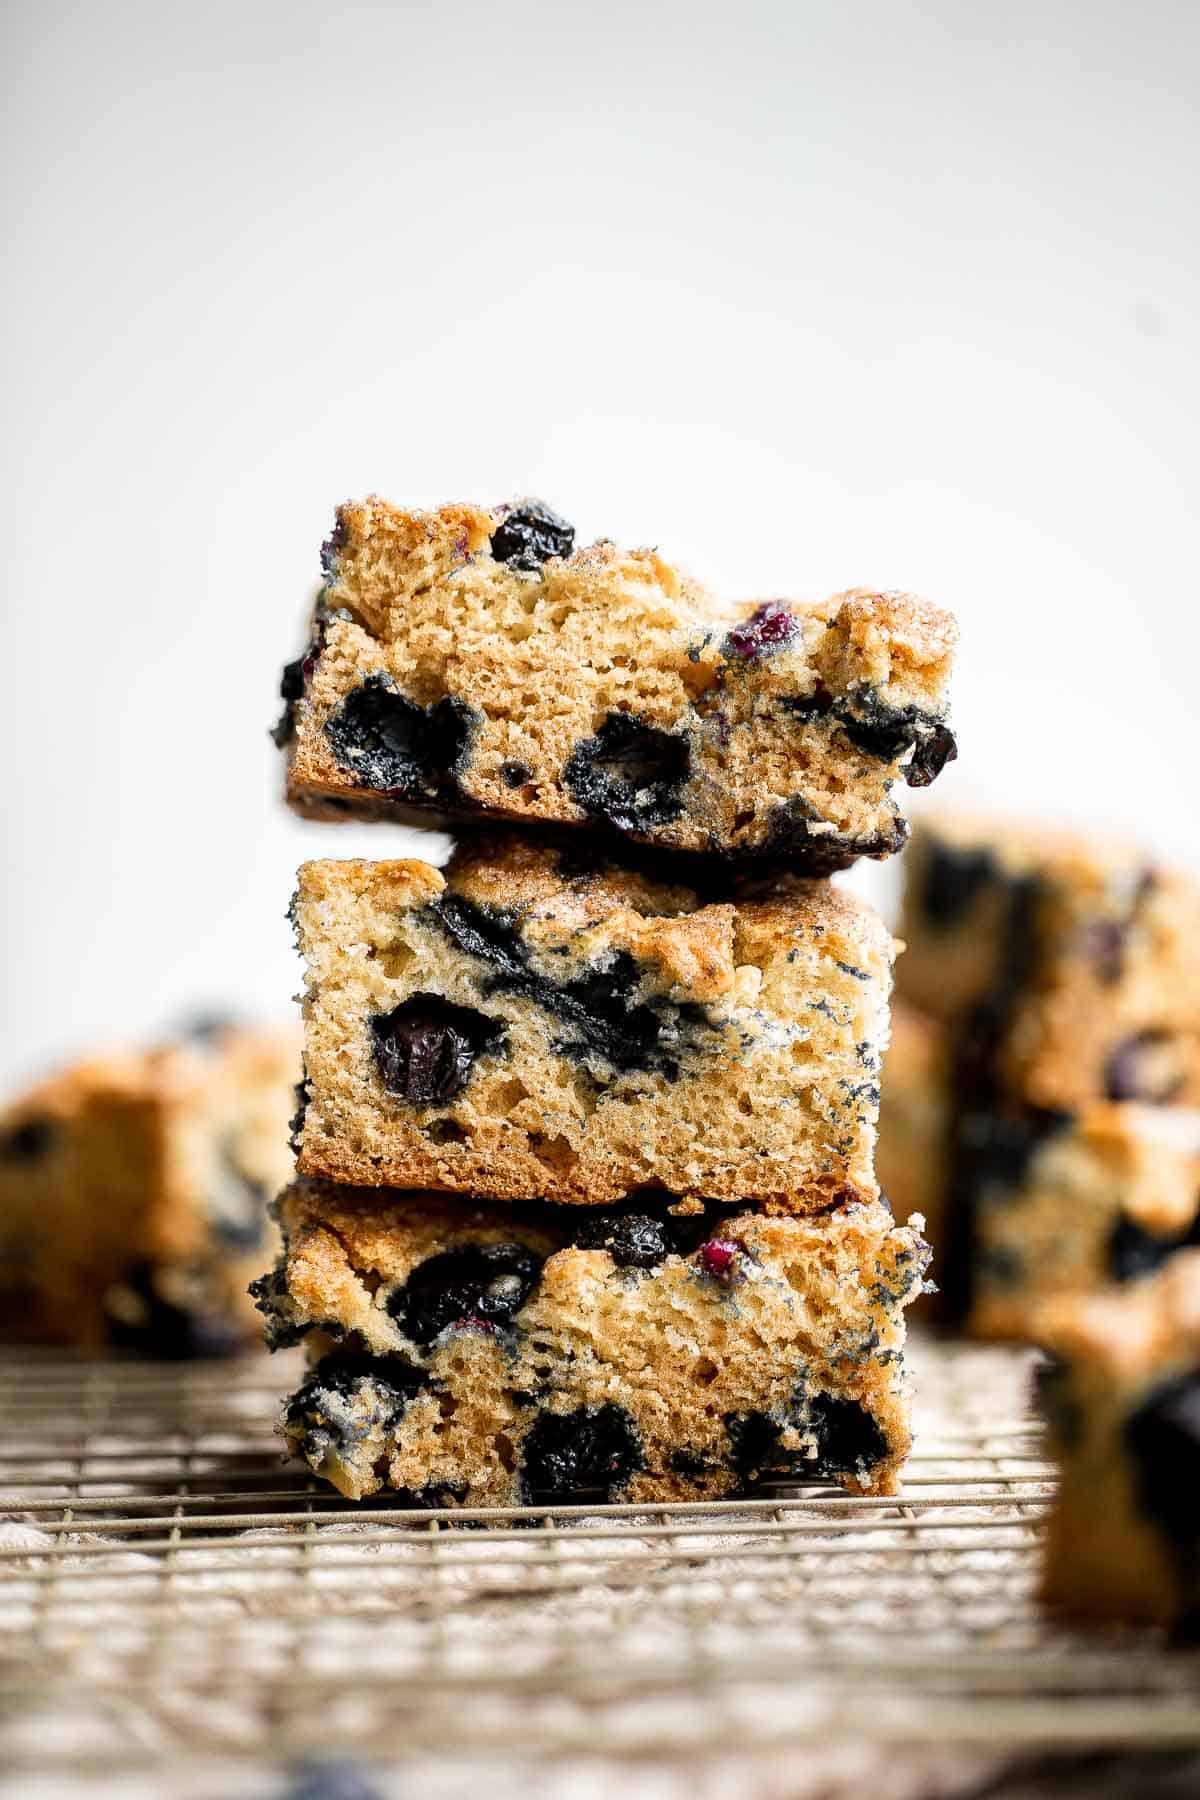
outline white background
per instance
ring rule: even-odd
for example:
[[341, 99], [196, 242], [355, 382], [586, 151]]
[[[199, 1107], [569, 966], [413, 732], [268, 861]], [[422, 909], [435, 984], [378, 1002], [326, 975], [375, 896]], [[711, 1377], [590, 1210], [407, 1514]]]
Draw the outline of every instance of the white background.
[[1121, 826], [1196, 862], [1197, 457], [1200, 351], [1200, 10], [1192, 5], [722, 5], [111, 5], [40, 3], [8, 10], [4, 116], [7, 223], [3, 756], [6, 785], [1, 1072], [12, 1076], [72, 1047], [146, 1029], [214, 997], [279, 1012], [298, 981], [283, 910], [304, 855], [396, 853], [402, 833], [303, 826], [283, 815], [267, 730], [335, 501], [374, 489], [414, 504], [540, 491], [591, 535], [650, 543], [725, 591], [814, 595], [859, 582], [913, 587], [958, 610], [964, 631], [956, 709], [963, 754], [936, 794]]

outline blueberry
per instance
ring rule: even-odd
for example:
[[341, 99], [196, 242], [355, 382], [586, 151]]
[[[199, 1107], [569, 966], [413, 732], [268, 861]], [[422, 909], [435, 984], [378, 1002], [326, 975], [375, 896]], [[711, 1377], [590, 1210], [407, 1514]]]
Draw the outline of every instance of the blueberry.
[[627, 1412], [611, 1403], [566, 1414], [541, 1412], [525, 1441], [521, 1482], [526, 1500], [535, 1504], [567, 1499], [571, 1496], [599, 1491], [609, 1496], [620, 1491], [634, 1473], [646, 1466], [639, 1434]]
[[722, 648], [726, 658], [735, 656], [751, 661], [757, 661], [776, 654], [787, 646], [799, 632], [799, 621], [779, 601], [770, 601], [762, 604], [745, 620], [730, 630], [725, 639]]
[[502, 1024], [473, 1009], [457, 1006], [434, 994], [419, 992], [387, 1014], [373, 1016], [369, 1026], [376, 1065], [386, 1089], [413, 1105], [443, 1105], [464, 1090], [478, 1055], [500, 1046], [504, 1035]]
[[1143, 1511], [1178, 1542], [1200, 1549], [1200, 1515], [1196, 1499], [1200, 1488], [1200, 1369], [1195, 1369], [1157, 1387], [1125, 1423], [1125, 1436], [1137, 1468], [1137, 1495]]
[[1154, 1272], [1172, 1255], [1181, 1249], [1200, 1247], [1200, 1211], [1190, 1227], [1181, 1234], [1162, 1237], [1151, 1234], [1132, 1219], [1121, 1217], [1111, 1234], [1108, 1247], [1108, 1263], [1113, 1280], [1120, 1283], [1139, 1279]]
[[728, 1415], [724, 1421], [731, 1448], [730, 1464], [748, 1481], [772, 1470], [812, 1478], [826, 1478], [859, 1472], [864, 1465], [869, 1469], [887, 1455], [887, 1442], [877, 1420], [857, 1401], [821, 1393], [798, 1401], [794, 1418], [788, 1422], [815, 1439], [816, 1457], [781, 1450], [782, 1424], [767, 1413], [755, 1412]]
[[60, 1122], [47, 1116], [34, 1116], [0, 1134], [0, 1161], [20, 1163], [34, 1162], [49, 1154], [62, 1140], [63, 1128]]
[[296, 706], [303, 697], [324, 645], [325, 626], [322, 618], [314, 628], [313, 636], [300, 657], [284, 666], [279, 687], [279, 694], [284, 703], [283, 712], [270, 733], [276, 746], [282, 749], [291, 741], [294, 731]]
[[296, 1772], [294, 1783], [281, 1800], [382, 1800], [380, 1790], [365, 1779], [351, 1762], [326, 1760], [303, 1763]]
[[927, 857], [920, 897], [921, 910], [928, 924], [943, 929], [956, 925], [969, 911], [984, 887], [995, 877], [996, 871], [991, 853], [986, 849], [958, 849], [942, 844], [935, 844]]
[[308, 1105], [311, 1098], [311, 1084], [306, 1075], [295, 1086], [294, 1093], [296, 1108], [289, 1120], [289, 1146], [294, 1156], [299, 1156], [301, 1145], [300, 1141], [303, 1133]]
[[456, 697], [446, 696], [425, 708], [401, 694], [389, 674], [372, 674], [348, 695], [323, 728], [338, 762], [365, 787], [403, 799], [428, 800], [446, 796], [461, 771], [479, 720], [475, 710]]
[[672, 1452], [668, 1460], [671, 1471], [687, 1479], [695, 1480], [704, 1476], [709, 1470], [711, 1466], [709, 1459], [699, 1452], [686, 1447]]
[[730, 1464], [745, 1480], [751, 1480], [780, 1461], [781, 1423], [763, 1411], [728, 1414], [723, 1422], [730, 1445]]
[[584, 1249], [606, 1249], [617, 1266], [648, 1269], [659, 1265], [671, 1251], [665, 1221], [643, 1213], [630, 1213], [612, 1209], [590, 1210], [577, 1229], [575, 1241]]
[[507, 1328], [527, 1301], [538, 1280], [545, 1259], [520, 1242], [509, 1241], [483, 1246], [469, 1246], [442, 1252], [419, 1263], [402, 1286], [389, 1297], [387, 1309], [413, 1341], [426, 1346], [450, 1325], [480, 1325], [492, 1328]]
[[532, 779], [533, 771], [527, 763], [517, 760], [505, 760], [500, 767], [501, 778], [509, 789], [515, 789], [529, 783]]
[[715, 1028], [703, 1006], [660, 1000], [645, 1004], [636, 998], [641, 974], [632, 956], [624, 950], [569, 982], [557, 984], [531, 967], [528, 949], [510, 913], [478, 906], [450, 893], [433, 910], [439, 924], [459, 950], [481, 962], [489, 971], [484, 990], [516, 994], [542, 1008], [560, 1023], [555, 1050], [585, 1064], [598, 1058], [622, 1071], [635, 1069], [660, 1072], [673, 1081], [679, 1076], [681, 1053], [708, 1048]]
[[353, 1350], [337, 1350], [324, 1357], [312, 1371], [308, 1379], [294, 1395], [287, 1409], [288, 1423], [305, 1426], [314, 1412], [325, 1421], [325, 1429], [329, 1431], [327, 1395], [345, 1403], [357, 1399], [369, 1384], [375, 1401], [374, 1422], [385, 1426], [402, 1415], [412, 1397], [425, 1385], [425, 1374], [397, 1354], [375, 1355]]
[[690, 778], [690, 749], [686, 739], [649, 726], [630, 713], [608, 713], [597, 735], [576, 745], [564, 767], [564, 781], [577, 802], [590, 817], [606, 822], [621, 831], [636, 832], [675, 821], [683, 810], [682, 790]]
[[336, 519], [329, 535], [322, 543], [320, 553], [320, 563], [323, 576], [328, 581], [335, 577], [338, 558], [347, 541], [346, 529], [340, 514]]
[[912, 755], [903, 771], [904, 782], [911, 788], [922, 788], [931, 785], [948, 763], [957, 760], [958, 752], [957, 741], [952, 731], [943, 723], [935, 722], [927, 726], [923, 725], [918, 731]]
[[1111, 1053], [1105, 1069], [1105, 1095], [1111, 1101], [1139, 1101], [1150, 1104], [1165, 1104], [1172, 1099], [1182, 1083], [1182, 1076], [1170, 1061], [1165, 1068], [1160, 1052], [1171, 1043], [1170, 1033], [1149, 1029], [1123, 1039]]
[[986, 1187], [1018, 1188], [1024, 1179], [1035, 1153], [1051, 1138], [1069, 1127], [1073, 1120], [1072, 1113], [1047, 1109], [1030, 1109], [1020, 1114], [968, 1113], [959, 1121], [957, 1146], [962, 1170], [969, 1173], [974, 1190]]
[[807, 1403], [807, 1424], [817, 1440], [817, 1463], [805, 1465], [816, 1474], [827, 1476], [856, 1472], [863, 1466], [872, 1467], [886, 1456], [888, 1445], [878, 1421], [856, 1400], [817, 1393]]
[[194, 1307], [179, 1299], [174, 1293], [187, 1279], [180, 1270], [167, 1271], [147, 1262], [134, 1266], [106, 1291], [102, 1303], [107, 1342], [113, 1347], [171, 1361], [227, 1356], [242, 1348], [242, 1336], [232, 1320], [211, 1310], [199, 1293]]
[[575, 528], [538, 499], [526, 499], [502, 510], [502, 521], [491, 539], [491, 554], [495, 560], [519, 570], [535, 573], [549, 558], [569, 556], [574, 548]]

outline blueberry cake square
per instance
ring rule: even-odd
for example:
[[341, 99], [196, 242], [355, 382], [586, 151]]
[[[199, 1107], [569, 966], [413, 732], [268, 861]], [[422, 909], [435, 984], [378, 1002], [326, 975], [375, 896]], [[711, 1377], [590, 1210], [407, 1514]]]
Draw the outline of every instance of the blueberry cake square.
[[876, 1196], [873, 1153], [893, 947], [887, 930], [864, 904], [824, 883], [788, 878], [736, 902], [706, 903], [695, 891], [533, 842], [464, 845], [443, 873], [423, 862], [319, 861], [302, 866], [293, 915], [306, 968], [304, 1104], [296, 1137], [300, 1171], [354, 1184], [436, 1189], [495, 1199], [610, 1204], [646, 1186], [798, 1212]]
[[163, 1048], [93, 1056], [49, 1077], [0, 1112], [0, 1317], [5, 1337], [178, 1358], [226, 1353], [254, 1340], [260, 1326], [245, 1290], [275, 1235], [267, 1205], [292, 1172], [287, 1129], [300, 1062], [299, 1038], [290, 1031], [259, 1031], [211, 1020]]
[[1061, 1477], [1048, 1524], [1041, 1587], [1043, 1600], [1060, 1613], [1087, 1620], [1118, 1620], [1170, 1628], [1193, 1642], [1200, 1638], [1200, 1248], [1176, 1256], [1155, 1274], [1120, 1289], [1047, 1301], [1038, 1317], [1038, 1338], [1050, 1355], [1038, 1378], [1039, 1401]]
[[291, 1450], [351, 1499], [388, 1487], [430, 1504], [506, 1505], [587, 1499], [653, 1501], [698, 1499], [742, 1492], [764, 1477], [840, 1483], [854, 1493], [891, 1494], [909, 1443], [909, 1405], [903, 1365], [903, 1310], [920, 1291], [927, 1255], [917, 1220], [901, 1228], [879, 1201], [846, 1203], [816, 1218], [767, 1217], [738, 1202], [680, 1201], [656, 1189], [610, 1209], [531, 1205], [488, 1207], [462, 1196], [363, 1190], [301, 1178], [278, 1201], [284, 1253], [254, 1289], [274, 1347], [309, 1342], [309, 1375], [287, 1403], [283, 1429]]
[[948, 683], [957, 629], [950, 615], [909, 594], [853, 590], [816, 605], [777, 601], [724, 608], [652, 550], [625, 550], [606, 540], [577, 550], [573, 527], [539, 501], [523, 501], [491, 511], [464, 504], [421, 513], [372, 498], [342, 506], [321, 557], [324, 579], [304, 654], [285, 669], [277, 741], [288, 750], [287, 794], [295, 808], [330, 819], [357, 813], [420, 824], [491, 817], [530, 826], [576, 827], [657, 848], [821, 874], [898, 849], [907, 829], [891, 790], [900, 782], [927, 786], [956, 751], [947, 722]]
[[898, 974], [898, 996], [952, 1029], [953, 1080], [964, 1100], [993, 1109], [999, 1103], [1074, 1111], [1093, 1100], [1192, 1105], [1200, 1099], [1200, 882], [1156, 865], [1135, 847], [978, 818], [941, 817], [921, 822], [906, 857], [905, 901], [899, 934], [907, 946]]
[[1200, 1245], [1200, 1113], [1182, 1109], [1100, 1104], [1077, 1114], [1028, 1115], [1021, 1121], [976, 1116], [964, 1122], [964, 1131], [975, 1136], [963, 1145], [957, 1160], [960, 1182], [975, 1165], [969, 1192], [970, 1267], [964, 1287], [965, 1323], [976, 1337], [1027, 1341], [1033, 1334], [1037, 1308], [1049, 1297], [1063, 1293], [1095, 1291], [1148, 1275], [1177, 1253]]

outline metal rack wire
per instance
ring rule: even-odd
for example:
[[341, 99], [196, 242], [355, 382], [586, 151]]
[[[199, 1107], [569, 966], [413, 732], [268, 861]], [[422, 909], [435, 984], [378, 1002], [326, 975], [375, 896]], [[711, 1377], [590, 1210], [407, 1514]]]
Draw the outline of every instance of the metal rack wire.
[[0, 1372], [0, 1757], [97, 1768], [193, 1748], [259, 1756], [406, 1751], [700, 1755], [746, 1737], [779, 1749], [843, 1737], [1017, 1750], [1200, 1745], [1200, 1658], [1168, 1653], [1151, 1634], [1075, 1635], [1045, 1622], [1032, 1603], [1039, 1521], [1053, 1489], [1025, 1403], [1026, 1359], [1016, 1352], [918, 1345], [917, 1441], [901, 1498], [886, 1503], [819, 1489], [786, 1489], [727, 1504], [428, 1512], [348, 1502], [283, 1462], [273, 1420], [294, 1370], [265, 1358], [179, 1369], [9, 1353]]

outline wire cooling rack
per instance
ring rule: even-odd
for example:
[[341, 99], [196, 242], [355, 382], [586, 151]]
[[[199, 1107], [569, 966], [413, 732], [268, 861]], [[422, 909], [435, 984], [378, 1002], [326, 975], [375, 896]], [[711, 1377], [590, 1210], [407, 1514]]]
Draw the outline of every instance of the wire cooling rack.
[[1145, 1634], [1076, 1635], [1045, 1622], [1032, 1603], [1039, 1529], [1053, 1486], [1025, 1400], [1029, 1363], [1021, 1353], [917, 1344], [917, 1440], [900, 1499], [885, 1502], [796, 1487], [729, 1504], [427, 1512], [347, 1502], [283, 1460], [273, 1421], [299, 1366], [288, 1357], [171, 1369], [10, 1353], [0, 1363], [0, 1759], [10, 1766], [104, 1769], [193, 1750], [260, 1757], [384, 1753], [706, 1755], [746, 1741], [774, 1751], [838, 1739], [1027, 1751], [1200, 1745], [1200, 1660]]

